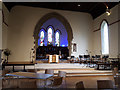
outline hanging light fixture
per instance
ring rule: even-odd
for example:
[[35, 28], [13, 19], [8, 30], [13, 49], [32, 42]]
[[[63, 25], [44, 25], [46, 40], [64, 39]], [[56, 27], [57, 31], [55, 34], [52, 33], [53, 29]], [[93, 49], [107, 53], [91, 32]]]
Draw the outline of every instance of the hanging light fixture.
[[102, 3], [106, 6], [106, 14], [109, 16], [111, 14], [110, 9], [109, 9], [107, 4], [106, 3]]
[[111, 14], [110, 9], [108, 9], [108, 5], [106, 11], [106, 12], [108, 16]]

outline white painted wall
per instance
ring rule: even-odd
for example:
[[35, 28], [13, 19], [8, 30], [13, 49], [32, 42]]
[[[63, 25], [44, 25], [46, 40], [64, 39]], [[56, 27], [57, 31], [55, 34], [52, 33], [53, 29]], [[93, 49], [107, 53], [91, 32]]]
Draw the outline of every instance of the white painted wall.
[[[2, 49], [6, 49], [7, 48], [7, 38], [8, 38], [8, 26], [6, 24], [8, 24], [9, 11], [7, 9], [4, 4], [2, 4], [3, 13], [4, 13], [4, 22], [2, 22]], [[6, 22], [4, 23], [4, 22]], [[5, 24], [5, 23], [7, 23]]]
[[75, 56], [79, 56], [81, 53], [81, 55], [88, 54], [86, 51], [87, 50], [90, 52], [92, 52], [92, 41], [93, 43], [92, 36], [92, 31], [93, 27], [92, 29], [93, 21], [90, 15], [86, 16], [88, 15], [83, 15], [85, 16], [76, 16], [75, 19], [74, 17], [72, 21], [69, 22], [71, 22], [71, 26], [73, 30], [73, 39], [72, 43], [76, 43], [77, 45], [77, 52], [73, 52], [72, 55]]
[[[110, 44], [109, 48], [110, 52], [109, 56], [112, 58], [113, 58], [117, 57], [118, 53], [118, 23], [116, 23], [114, 24], [109, 26], [109, 46]], [[96, 30], [100, 28], [100, 25], [103, 19], [106, 19], [108, 22], [110, 24], [118, 20], [118, 5], [114, 7], [111, 9], [111, 15], [109, 16], [106, 15], [106, 13], [103, 14], [94, 20], [94, 29], [92, 30]], [[93, 43], [94, 41], [93, 48], [94, 46], [93, 50], [95, 53], [96, 54], [100, 54], [101, 46], [101, 31], [100, 30], [96, 32], [94, 32], [94, 36], [93, 40], [94, 38]]]
[[33, 46], [33, 41], [34, 41], [32, 36], [35, 28], [35, 26], [40, 18], [41, 18], [46, 14], [54, 11], [60, 14], [66, 18], [72, 27], [74, 40], [71, 42], [75, 42], [77, 45], [77, 52], [71, 54], [77, 57], [78, 57], [79, 54], [85, 54], [87, 49], [88, 50], [91, 51], [92, 49], [92, 24], [93, 20], [91, 16], [92, 15], [90, 15], [86, 13], [75, 12], [69, 11], [56, 10], [46, 9], [38, 8], [28, 7], [20, 6], [16, 6], [11, 10], [9, 18], [8, 42], [8, 48], [12, 51], [12, 55], [9, 58], [9, 62], [16, 61], [30, 61], [30, 50]]

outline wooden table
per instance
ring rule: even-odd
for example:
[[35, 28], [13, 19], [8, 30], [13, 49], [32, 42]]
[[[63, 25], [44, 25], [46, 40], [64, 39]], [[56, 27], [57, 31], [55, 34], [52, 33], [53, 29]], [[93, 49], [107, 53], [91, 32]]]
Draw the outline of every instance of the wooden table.
[[45, 81], [51, 77], [53, 77], [53, 75], [49, 74], [39, 73], [25, 72], [12, 72], [14, 73], [9, 73], [5, 75], [8, 76], [15, 76], [19, 78], [20, 77], [28, 78], [39, 79], [44, 80], [44, 88], [46, 84], [46, 83], [47, 82]]
[[10, 62], [8, 63], [2, 64], [2, 71], [5, 67], [6, 66], [13, 66], [13, 71], [15, 71], [14, 66], [24, 66], [24, 71], [26, 71], [25, 68], [26, 65], [34, 65], [36, 63], [24, 62], [20, 62], [16, 63], [18, 62], [12, 63], [14, 62]]
[[25, 72], [15, 72], [6, 74], [8, 76], [17, 76], [17, 77], [21, 76], [27, 78], [41, 79], [47, 79], [53, 76], [54, 75], [49, 74], [39, 73]]

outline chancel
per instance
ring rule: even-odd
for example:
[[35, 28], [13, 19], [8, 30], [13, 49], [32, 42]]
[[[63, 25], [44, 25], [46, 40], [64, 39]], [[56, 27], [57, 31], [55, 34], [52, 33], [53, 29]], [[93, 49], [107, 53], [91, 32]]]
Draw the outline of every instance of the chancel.
[[[89, 88], [102, 89], [100, 88], [109, 89], [115, 89], [120, 88], [120, 73], [119, 75], [120, 69], [120, 2], [6, 2], [3, 0], [1, 3], [0, 12], [2, 16], [0, 20], [2, 20], [0, 31], [0, 53], [2, 69], [1, 77], [2, 83], [2, 89], [15, 88], [21, 88], [19, 89], [28, 88], [71, 88], [82, 89]], [[109, 15], [107, 14], [109, 10]]]

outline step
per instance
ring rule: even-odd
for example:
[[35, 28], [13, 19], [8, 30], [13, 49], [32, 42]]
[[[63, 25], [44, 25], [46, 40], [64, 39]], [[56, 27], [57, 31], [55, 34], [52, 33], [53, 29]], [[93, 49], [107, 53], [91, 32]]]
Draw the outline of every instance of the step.
[[[110, 70], [106, 71], [102, 70], [104, 71], [100, 70], [85, 70], [87, 71], [83, 70], [62, 70], [58, 69], [60, 70], [54, 70], [54, 75], [58, 75], [58, 71], [64, 71], [68, 74], [65, 76], [99, 76], [103, 75], [101, 76], [108, 75], [112, 75], [112, 71]], [[38, 73], [44, 73], [46, 71], [42, 69], [43, 70], [38, 71]]]

